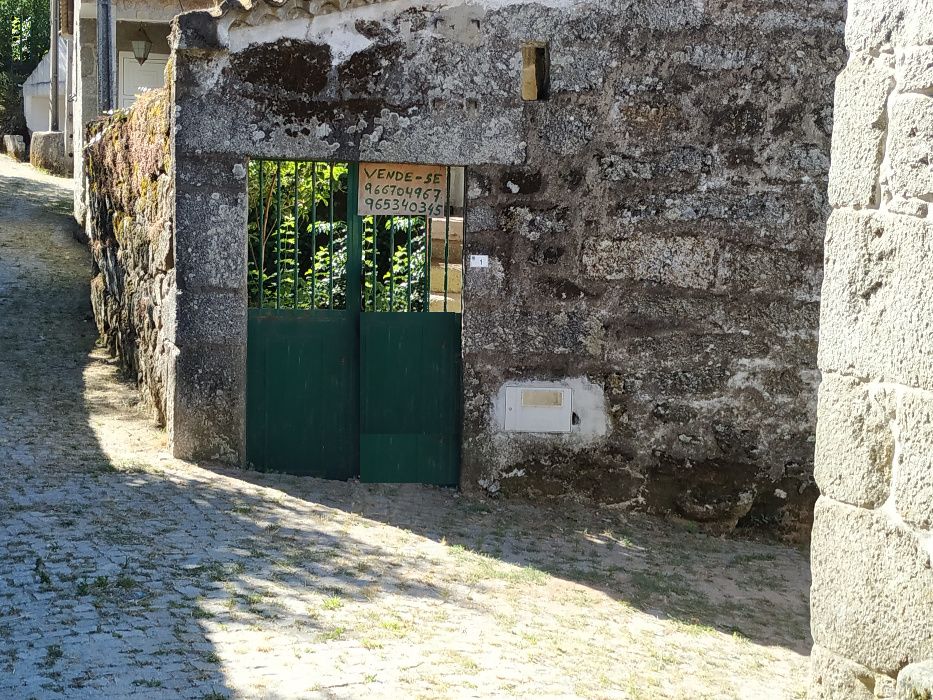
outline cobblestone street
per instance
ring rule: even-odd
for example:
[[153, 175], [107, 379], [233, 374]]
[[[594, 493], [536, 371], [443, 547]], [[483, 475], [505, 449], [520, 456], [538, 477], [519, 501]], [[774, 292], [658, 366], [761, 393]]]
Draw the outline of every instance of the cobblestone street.
[[165, 450], [165, 437], [137, 404], [136, 391], [98, 347], [88, 299], [89, 255], [72, 237], [70, 182], [0, 158], [0, 698], [275, 698], [803, 698], [807, 681], [809, 571], [806, 551], [770, 543], [714, 538], [654, 519], [561, 506], [560, 511], [497, 500], [476, 501], [442, 489], [338, 483], [199, 466], [174, 460]]

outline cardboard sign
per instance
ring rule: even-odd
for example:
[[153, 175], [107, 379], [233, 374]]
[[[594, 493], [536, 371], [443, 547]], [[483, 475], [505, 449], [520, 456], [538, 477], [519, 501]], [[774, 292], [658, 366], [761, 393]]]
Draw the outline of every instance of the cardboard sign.
[[440, 217], [445, 215], [447, 188], [447, 170], [446, 166], [378, 163], [361, 163], [359, 167], [358, 209], [359, 215]]

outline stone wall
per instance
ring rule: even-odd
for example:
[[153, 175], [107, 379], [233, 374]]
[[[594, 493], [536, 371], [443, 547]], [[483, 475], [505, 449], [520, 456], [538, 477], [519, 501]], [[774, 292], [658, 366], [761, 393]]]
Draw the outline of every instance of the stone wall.
[[143, 399], [159, 423], [165, 424], [166, 401], [175, 282], [173, 240], [173, 180], [170, 175], [169, 118], [169, 96], [167, 90], [148, 92], [129, 110], [91, 122], [86, 133], [88, 185], [85, 195], [86, 227], [94, 260], [94, 276], [91, 283], [93, 309], [101, 339], [139, 383]]
[[97, 84], [97, 72], [96, 19], [81, 18], [79, 11], [74, 18], [74, 63], [72, 67], [75, 78], [75, 99], [72, 104], [73, 116], [73, 174], [75, 187], [74, 196], [74, 215], [78, 223], [83, 226], [85, 221], [86, 184], [86, 174], [84, 165], [85, 127], [99, 115]]
[[[819, 363], [824, 376], [819, 395], [815, 475], [821, 494], [816, 510], [812, 544], [812, 626], [815, 645], [812, 697], [853, 700], [893, 696], [894, 678], [898, 677], [898, 698], [933, 697], [929, 665], [904, 668], [933, 658], [933, 573], [931, 569], [933, 506], [933, 178], [930, 160], [933, 141], [933, 3], [929, 0], [851, 0], [845, 33], [850, 59], [838, 79], [829, 191], [833, 211], [827, 227]], [[926, 678], [928, 695], [916, 689]]]
[[[335, 12], [331, 2], [284, 6], [226, 4], [226, 13], [189, 12], [176, 19], [174, 76], [179, 248], [196, 243], [222, 257], [209, 274], [192, 261], [191, 293], [234, 314], [219, 342], [196, 339], [187, 371], [203, 386], [177, 402], [197, 431], [180, 438], [185, 455], [217, 456], [219, 442], [204, 452], [195, 447], [217, 434], [228, 455], [241, 452], [243, 390], [240, 365], [245, 345], [245, 162], [248, 157], [430, 162], [469, 165], [467, 253], [490, 255], [489, 268], [466, 270], [463, 319], [465, 434], [462, 487], [538, 498], [571, 497], [677, 514], [728, 529], [738, 522], [806, 533], [816, 495], [812, 474], [818, 304], [834, 77], [843, 64], [843, 0], [817, 2], [612, 0], [604, 2], [377, 4]], [[570, 435], [521, 435], [502, 431], [498, 401], [505, 383], [551, 382], [572, 387], [584, 406]], [[521, 101], [522, 45], [531, 41], [549, 44], [550, 94], [544, 101]], [[214, 354], [209, 368], [195, 356], [209, 346]], [[209, 398], [226, 386], [225, 405]]]

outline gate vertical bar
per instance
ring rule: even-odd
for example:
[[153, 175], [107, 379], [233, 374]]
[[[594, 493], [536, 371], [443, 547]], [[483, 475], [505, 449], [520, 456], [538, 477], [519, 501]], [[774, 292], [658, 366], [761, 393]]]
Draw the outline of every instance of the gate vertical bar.
[[450, 218], [450, 167], [446, 167], [446, 196], [444, 209], [445, 213], [445, 233], [444, 256], [444, 298], [443, 309], [446, 313], [448, 309], [448, 296], [449, 252]]
[[317, 261], [317, 235], [318, 231], [317, 222], [317, 176], [318, 162], [312, 162], [312, 204], [311, 241], [312, 245], [311, 268], [311, 309], [317, 308], [316, 299], [316, 283]]
[[276, 309], [281, 308], [281, 274], [282, 270], [281, 247], [281, 236], [282, 214], [281, 208], [282, 200], [282, 178], [281, 161], [278, 160], [276, 174], [276, 269]]
[[263, 309], [264, 301], [264, 269], [265, 237], [265, 201], [264, 178], [264, 161], [258, 160], [259, 172], [258, 177], [259, 181], [257, 203], [258, 201], [259, 229], [259, 258], [258, 271], [259, 277], [258, 288], [259, 292], [258, 307]]
[[407, 272], [407, 284], [406, 288], [407, 294], [407, 298], [406, 311], [410, 313], [412, 305], [412, 224], [413, 220], [412, 217], [407, 217], [407, 237], [406, 250]]
[[335, 190], [334, 164], [330, 161], [328, 174], [329, 178], [329, 234], [328, 245], [329, 257], [328, 296], [330, 309], [334, 309], [334, 299], [333, 295], [334, 279], [334, 205]]
[[294, 163], [294, 210], [293, 214], [294, 218], [294, 279], [293, 302], [293, 306], [296, 310], [299, 305], [299, 229], [298, 225], [299, 215], [299, 164], [296, 160]]
[[425, 216], [425, 283], [425, 287], [424, 302], [422, 312], [430, 312], [431, 276], [431, 235], [430, 216]]
[[359, 315], [362, 308], [362, 277], [363, 273], [362, 262], [363, 258], [362, 221], [357, 213], [358, 209], [357, 195], [358, 187], [358, 165], [351, 162], [348, 166], [347, 179], [347, 193], [346, 216], [347, 221], [346, 248], [346, 308], [349, 313]]
[[379, 248], [379, 217], [374, 215], [373, 216], [373, 311], [379, 311], [376, 307], [376, 283], [377, 271], [379, 268], [379, 261], [376, 252]]
[[392, 216], [390, 220], [390, 234], [389, 257], [389, 265], [390, 285], [389, 302], [388, 311], [394, 311], [395, 301], [395, 283], [394, 264], [395, 242], [395, 235], [396, 217]]

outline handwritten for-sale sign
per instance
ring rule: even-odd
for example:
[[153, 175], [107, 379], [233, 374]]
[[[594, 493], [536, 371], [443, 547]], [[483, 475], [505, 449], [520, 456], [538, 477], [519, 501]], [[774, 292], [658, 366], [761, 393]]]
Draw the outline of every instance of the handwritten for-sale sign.
[[359, 171], [358, 208], [359, 215], [418, 216], [439, 217], [445, 215], [447, 180], [447, 170], [446, 166], [378, 163], [361, 163]]

